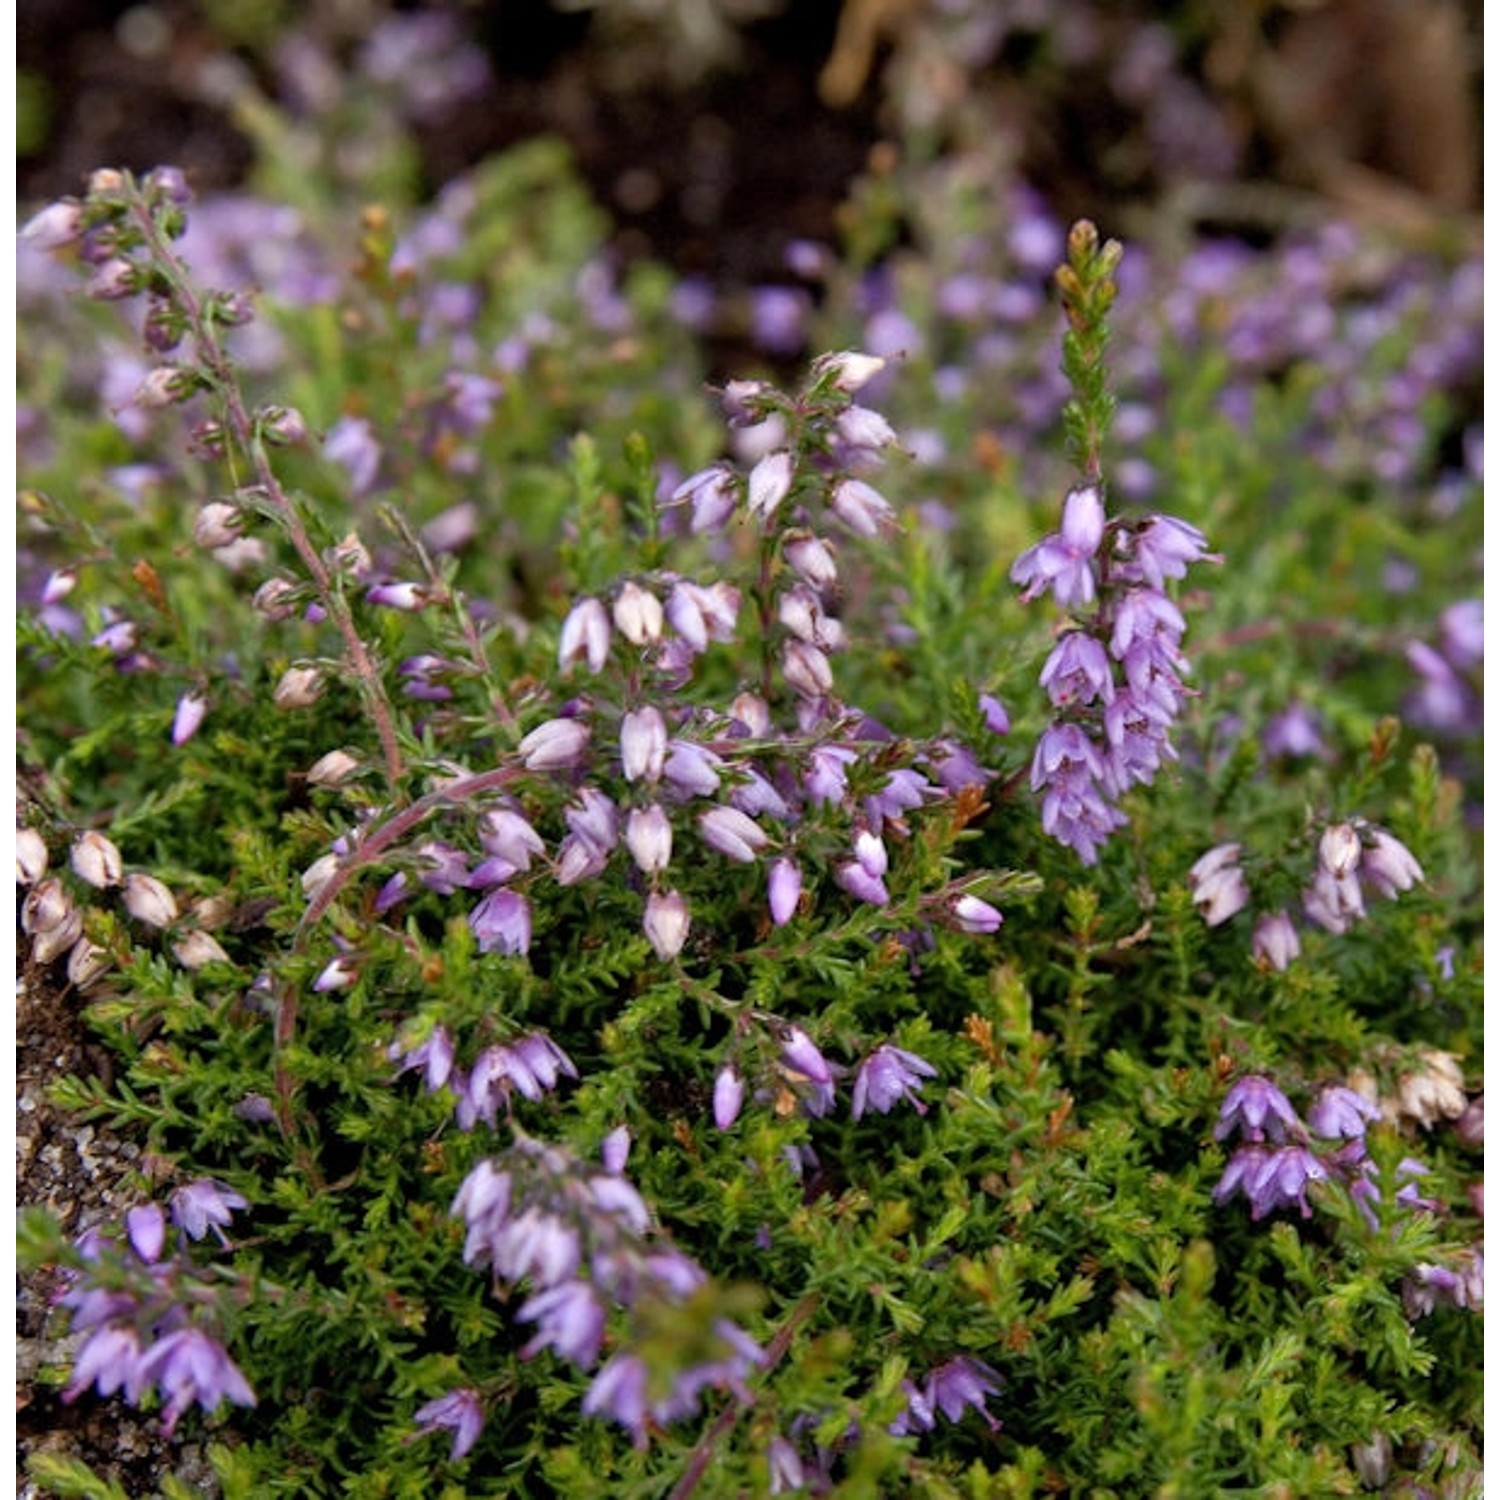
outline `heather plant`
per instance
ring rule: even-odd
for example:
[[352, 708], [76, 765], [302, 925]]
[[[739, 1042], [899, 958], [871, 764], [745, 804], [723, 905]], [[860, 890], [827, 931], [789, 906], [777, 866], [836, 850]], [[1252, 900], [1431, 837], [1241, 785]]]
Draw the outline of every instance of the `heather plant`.
[[[60, 1271], [59, 1319], [85, 1338], [56, 1380], [66, 1400], [121, 1399], [204, 1429], [224, 1495], [1159, 1494], [1477, 1493], [1482, 1224], [1477, 873], [1461, 768], [1474, 728], [1456, 707], [1435, 747], [1397, 718], [1417, 643], [1471, 691], [1478, 633], [1449, 590], [1466, 573], [1420, 546], [1407, 493], [1361, 495], [1369, 521], [1328, 517], [1327, 474], [1295, 467], [1273, 494], [1260, 433], [1208, 420], [1225, 369], [1182, 356], [1161, 374], [1158, 469], [1132, 487], [1114, 368], [1142, 357], [1125, 312], [1130, 256], [1085, 223], [1047, 241], [1053, 292], [1020, 283], [1010, 317], [1062, 309], [1061, 376], [1040, 386], [1014, 472], [901, 419], [924, 393], [930, 423], [955, 422], [893, 320], [830, 343], [791, 376], [760, 370], [706, 387], [662, 271], [612, 272], [595, 218], [555, 152], [503, 158], [420, 212], [367, 207], [340, 257], [309, 220], [251, 297], [221, 206], [195, 204], [180, 174], [106, 172], [29, 222], [34, 340], [23, 362], [20, 886], [31, 983], [78, 996], [119, 1074], [57, 1084], [67, 1107], [141, 1135], [163, 1171], [125, 1221], [70, 1242], [42, 1212], [23, 1218], [23, 1256]], [[1434, 646], [1358, 604], [1333, 646], [1308, 626], [1306, 534], [1343, 561], [1330, 611], [1407, 563], [1410, 617], [1447, 621]], [[1271, 393], [1259, 420], [1295, 448], [1300, 414]], [[38, 1458], [33, 1472], [60, 1493], [90, 1493], [76, 1467]], [[1450, 496], [1458, 536], [1478, 536], [1468, 484]], [[66, 272], [83, 299], [40, 298]]]

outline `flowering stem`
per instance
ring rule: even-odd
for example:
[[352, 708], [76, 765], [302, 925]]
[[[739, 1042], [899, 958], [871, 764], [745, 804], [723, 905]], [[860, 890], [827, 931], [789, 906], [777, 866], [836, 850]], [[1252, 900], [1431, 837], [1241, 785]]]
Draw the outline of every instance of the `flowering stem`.
[[232, 365], [221, 347], [213, 324], [181, 261], [175, 255], [145, 201], [137, 194], [132, 197], [131, 211], [158, 268], [171, 284], [175, 299], [188, 321], [200, 364], [221, 407], [225, 425], [251, 460], [256, 481], [282, 520], [287, 535], [313, 581], [321, 603], [338, 628], [381, 741], [387, 780], [393, 792], [403, 777], [403, 760], [397, 737], [393, 713], [374, 662], [324, 560], [313, 543], [293, 502], [283, 489], [268, 458], [258, 427], [245, 405]]
[[[712, 1458], [715, 1447], [731, 1431], [746, 1405], [733, 1398], [727, 1405], [695, 1448], [681, 1478], [671, 1492], [669, 1500], [687, 1500], [695, 1491]], [[799, 1302], [767, 1347], [764, 1370], [769, 1371], [787, 1354], [797, 1330], [818, 1308], [821, 1298], [818, 1293], [810, 1293]]]

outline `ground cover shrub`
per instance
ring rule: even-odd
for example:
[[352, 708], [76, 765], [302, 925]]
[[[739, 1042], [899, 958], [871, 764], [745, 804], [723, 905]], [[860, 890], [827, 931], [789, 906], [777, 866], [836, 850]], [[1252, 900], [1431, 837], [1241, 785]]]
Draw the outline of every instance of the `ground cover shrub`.
[[[128, 1218], [70, 1241], [36, 1211], [21, 1226], [25, 1262], [58, 1265], [78, 1352], [57, 1383], [204, 1427], [224, 1495], [1478, 1494], [1482, 1098], [1477, 860], [1478, 479], [1460, 404], [1476, 307], [1466, 276], [1430, 258], [1349, 282], [1366, 250], [1334, 235], [1267, 267], [1222, 251], [1136, 271], [1118, 245], [941, 168], [863, 183], [843, 255], [819, 257], [797, 365], [706, 385], [680, 292], [659, 268], [612, 269], [599, 220], [557, 150], [539, 144], [453, 184], [430, 209], [335, 209], [335, 230], [259, 197], [195, 204], [180, 174], [106, 172], [29, 223], [23, 273], [19, 874], [33, 982], [74, 987], [119, 1064], [117, 1081], [59, 1080], [57, 1097], [85, 1117], [141, 1132], [161, 1170]], [[1266, 287], [1292, 263], [1313, 289], [1293, 320]], [[57, 1493], [106, 1493], [74, 1464], [36, 1462]]]

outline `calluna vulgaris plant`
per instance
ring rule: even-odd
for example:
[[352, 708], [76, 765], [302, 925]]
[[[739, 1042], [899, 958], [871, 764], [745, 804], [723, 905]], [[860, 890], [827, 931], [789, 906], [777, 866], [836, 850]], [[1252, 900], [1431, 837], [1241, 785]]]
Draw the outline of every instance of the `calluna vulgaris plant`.
[[[1122, 251], [1081, 222], [1062, 247], [1064, 424], [1078, 473], [1040, 535], [1000, 561], [950, 556], [918, 504], [921, 469], [873, 401], [903, 378], [895, 350], [820, 354], [796, 385], [735, 378], [702, 404], [658, 284], [618, 285], [564, 232], [549, 256], [481, 264], [464, 249], [510, 230], [504, 167], [401, 240], [384, 212], [367, 212], [353, 275], [277, 315], [242, 288], [203, 286], [183, 250], [193, 202], [180, 172], [102, 172], [23, 231], [131, 317], [137, 366], [107, 434], [44, 355], [29, 376], [58, 409], [23, 496], [22, 747], [35, 789], [18, 817], [17, 871], [34, 985], [71, 985], [124, 1063], [120, 1085], [64, 1081], [61, 1101], [145, 1134], [177, 1185], [73, 1244], [40, 1212], [23, 1220], [28, 1262], [56, 1264], [79, 1347], [64, 1388], [159, 1407], [169, 1435], [199, 1406], [224, 1494], [569, 1494], [1477, 1493], [1478, 1309], [1483, 1302], [1472, 873], [1458, 788], [1380, 705], [1340, 689], [1337, 749], [1309, 717], [1235, 689], [1246, 611], [1266, 602], [1254, 531], [1205, 480], [1184, 519], [1116, 501], [1106, 449], [1116, 411], [1104, 358]], [[71, 462], [74, 431], [109, 456], [111, 501]], [[1061, 613], [1047, 640], [1031, 603], [1046, 594]]]

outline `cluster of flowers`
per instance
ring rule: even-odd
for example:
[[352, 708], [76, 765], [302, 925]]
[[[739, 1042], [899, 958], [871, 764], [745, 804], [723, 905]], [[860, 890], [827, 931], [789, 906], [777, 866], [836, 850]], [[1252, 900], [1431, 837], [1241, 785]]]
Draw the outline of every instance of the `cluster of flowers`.
[[[1308, 920], [1339, 937], [1367, 914], [1363, 896], [1366, 888], [1386, 899], [1395, 899], [1424, 879], [1421, 867], [1408, 848], [1385, 829], [1359, 817], [1327, 825], [1319, 839], [1313, 878], [1302, 894], [1302, 910]], [[1220, 925], [1251, 904], [1252, 893], [1241, 863], [1242, 844], [1232, 842], [1215, 846], [1197, 860], [1188, 872], [1188, 885], [1200, 914], [1209, 926]], [[1252, 950], [1258, 962], [1281, 972], [1301, 954], [1301, 941], [1291, 915], [1283, 908], [1258, 917], [1252, 939]]]
[[[1459, 1076], [1455, 1086], [1451, 1058], [1433, 1053], [1436, 1060], [1426, 1071], [1405, 1075], [1389, 1110], [1383, 1109], [1368, 1078], [1361, 1075], [1346, 1085], [1328, 1085], [1320, 1091], [1304, 1124], [1283, 1092], [1264, 1075], [1244, 1075], [1232, 1085], [1221, 1107], [1213, 1138], [1221, 1142], [1238, 1132], [1240, 1139], [1212, 1196], [1217, 1204], [1243, 1194], [1255, 1220], [1281, 1208], [1298, 1207], [1304, 1219], [1312, 1214], [1306, 1195], [1310, 1184], [1336, 1182], [1344, 1188], [1373, 1231], [1380, 1228], [1382, 1195], [1379, 1170], [1366, 1152], [1366, 1125], [1388, 1113], [1403, 1113], [1430, 1124], [1436, 1110], [1453, 1119], [1467, 1108]], [[1479, 1245], [1460, 1251], [1452, 1266], [1424, 1265], [1416, 1267], [1404, 1291], [1409, 1313], [1430, 1312], [1438, 1303], [1477, 1308], [1482, 1302], [1483, 1252]], [[1396, 1165], [1395, 1204], [1412, 1211], [1437, 1212], [1441, 1205], [1421, 1195], [1418, 1181], [1429, 1170], [1417, 1159], [1407, 1156]], [[1457, 1109], [1451, 1098], [1456, 1088]]]
[[[804, 870], [827, 864], [834, 884], [859, 901], [881, 908], [891, 903], [889, 838], [908, 835], [907, 815], [988, 779], [972, 755], [951, 738], [909, 743], [835, 695], [832, 658], [846, 643], [843, 627], [833, 610], [839, 576], [836, 543], [813, 529], [825, 511], [856, 536], [873, 537], [894, 520], [890, 504], [863, 478], [896, 439], [884, 420], [851, 397], [885, 362], [848, 352], [816, 361], [808, 388], [792, 399], [761, 383], [739, 382], [725, 392], [738, 421], [764, 451], [743, 473], [725, 461], [684, 480], [664, 500], [694, 535], [721, 535], [736, 517], [752, 529], [760, 561], [758, 640], [765, 668], [761, 691], [742, 690], [725, 710], [689, 704], [687, 691], [699, 657], [740, 630], [742, 589], [721, 578], [704, 584], [667, 571], [623, 579], [609, 596], [577, 599], [562, 622], [557, 659], [564, 674], [586, 672], [594, 681], [556, 716], [532, 727], [515, 748], [519, 770], [533, 777], [530, 800], [506, 789], [473, 817], [475, 851], [441, 839], [424, 839], [380, 891], [375, 908], [386, 912], [421, 886], [445, 894], [479, 891], [468, 918], [482, 951], [524, 955], [532, 942], [531, 884], [542, 867], [562, 887], [599, 878], [619, 854], [642, 897], [642, 929], [658, 957], [670, 961], [682, 951], [691, 929], [690, 903], [670, 877], [683, 836], [730, 862], [764, 867], [770, 920], [785, 926], [809, 900]], [[959, 930], [986, 934], [999, 929], [1002, 913], [965, 886], [925, 897], [922, 915]], [[307, 872], [311, 894], [359, 847], [357, 837], [330, 851]], [[557, 805], [559, 788], [569, 795], [560, 815], [564, 830], [551, 853], [536, 821]], [[445, 664], [428, 657], [422, 682], [441, 679]], [[327, 980], [354, 976], [349, 963]]]
[[1173, 517], [1107, 518], [1101, 484], [1093, 481], [1073, 489], [1065, 499], [1060, 529], [1023, 553], [1010, 570], [1026, 601], [1049, 591], [1064, 609], [1094, 608], [1090, 614], [1063, 630], [1039, 678], [1059, 714], [1036, 745], [1031, 770], [1031, 787], [1042, 794], [1042, 827], [1089, 864], [1096, 863], [1100, 847], [1127, 820], [1115, 804], [1133, 785], [1151, 783], [1163, 761], [1177, 758], [1169, 735], [1189, 691], [1182, 680], [1190, 669], [1179, 648], [1186, 627], [1182, 614], [1164, 591], [1166, 580], [1183, 578], [1190, 563], [1214, 559], [1198, 529]]
[[[537, 1329], [520, 1353], [528, 1359], [547, 1349], [586, 1371], [596, 1366], [606, 1341], [606, 1322], [612, 1308], [646, 1318], [663, 1307], [680, 1306], [707, 1284], [705, 1273], [694, 1261], [658, 1237], [646, 1204], [623, 1174], [629, 1148], [629, 1135], [622, 1127], [604, 1142], [602, 1171], [583, 1162], [564, 1147], [544, 1144], [518, 1133], [515, 1144], [498, 1163], [485, 1158], [467, 1175], [451, 1210], [466, 1223], [465, 1263], [489, 1268], [497, 1284], [529, 1283], [530, 1292], [516, 1316]], [[745, 1380], [764, 1362], [762, 1350], [727, 1317], [712, 1324], [709, 1358], [687, 1359], [669, 1372], [650, 1368], [628, 1339], [598, 1370], [582, 1403], [585, 1413], [611, 1418], [627, 1429], [638, 1446], [645, 1446], [648, 1423], [665, 1424], [696, 1412], [705, 1390], [727, 1388], [746, 1403], [751, 1399]], [[449, 1427], [455, 1431], [453, 1455], [460, 1458], [479, 1436], [478, 1394], [463, 1388], [422, 1409], [416, 1418], [428, 1428]]]
[[[182, 967], [195, 970], [211, 963], [228, 963], [229, 956], [207, 928], [225, 919], [222, 903], [199, 902], [190, 921], [183, 922], [174, 893], [159, 878], [141, 871], [126, 872], [120, 850], [109, 838], [93, 829], [78, 835], [69, 852], [69, 869], [86, 886], [99, 892], [118, 888], [122, 905], [130, 917], [147, 929], [168, 932], [173, 955]], [[22, 825], [16, 831], [17, 882], [28, 890], [21, 908], [21, 928], [31, 941], [31, 961], [47, 966], [65, 956], [68, 981], [82, 990], [95, 983], [111, 965], [109, 953], [85, 934], [84, 910], [76, 904], [61, 876], [47, 874], [50, 858], [46, 842], [35, 828]]]
[[70, 1310], [72, 1331], [86, 1335], [75, 1359], [72, 1379], [62, 1398], [70, 1403], [92, 1385], [101, 1396], [119, 1392], [135, 1407], [153, 1387], [164, 1401], [162, 1429], [169, 1437], [183, 1413], [196, 1402], [207, 1413], [226, 1400], [246, 1407], [256, 1404], [254, 1393], [219, 1341], [203, 1326], [202, 1313], [210, 1312], [222, 1294], [183, 1253], [164, 1258], [169, 1220], [178, 1231], [179, 1249], [213, 1231], [223, 1245], [233, 1210], [247, 1207], [245, 1199], [222, 1183], [200, 1179], [174, 1191], [166, 1214], [158, 1204], [140, 1205], [127, 1213], [124, 1243], [95, 1229], [84, 1233], [75, 1246], [84, 1263], [58, 1301]]

